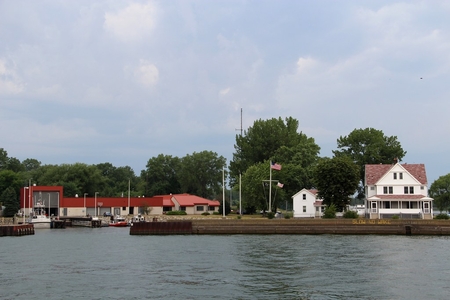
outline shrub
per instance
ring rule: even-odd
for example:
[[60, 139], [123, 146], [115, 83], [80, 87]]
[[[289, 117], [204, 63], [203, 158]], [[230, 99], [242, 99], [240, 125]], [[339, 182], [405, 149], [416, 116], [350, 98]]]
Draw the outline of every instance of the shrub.
[[433, 218], [436, 219], [443, 219], [448, 220], [450, 217], [446, 214], [441, 213], [437, 215]]
[[286, 212], [284, 216], [285, 219], [290, 219], [292, 216], [293, 218], [292, 213], [288, 213]]
[[392, 219], [399, 219], [399, 216], [398, 215], [394, 215], [393, 214]]
[[355, 211], [350, 210], [346, 211], [343, 215], [343, 218], [353, 219], [357, 219], [359, 217], [357, 212]]
[[213, 212], [213, 215], [220, 215], [220, 213], [218, 212]]
[[275, 217], [275, 213], [273, 212], [267, 212], [267, 214], [266, 214], [268, 219], [273, 219]]
[[211, 215], [210, 214], [209, 212], [204, 212], [200, 215], [207, 216]]
[[325, 208], [322, 218], [329, 219], [337, 218], [336, 217], [336, 206], [333, 204], [332, 204]]
[[238, 214], [237, 219], [241, 219], [242, 217], [243, 216], [239, 215]]
[[187, 215], [186, 211], [181, 211], [177, 210], [179, 211], [168, 211], [167, 210], [166, 215]]

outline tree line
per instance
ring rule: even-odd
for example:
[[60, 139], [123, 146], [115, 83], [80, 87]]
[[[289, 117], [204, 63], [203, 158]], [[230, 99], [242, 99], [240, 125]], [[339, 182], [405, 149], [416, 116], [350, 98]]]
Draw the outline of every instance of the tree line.
[[[337, 149], [333, 151], [333, 157], [320, 157], [320, 149], [314, 139], [299, 131], [299, 121], [291, 117], [283, 119], [279, 117], [266, 120], [257, 120], [242, 134], [236, 134], [233, 157], [228, 166], [225, 158], [212, 151], [195, 152], [180, 158], [175, 156], [160, 154], [148, 160], [144, 170], [137, 176], [130, 166], [116, 167], [107, 162], [94, 165], [80, 163], [55, 165], [43, 165], [36, 159], [26, 159], [22, 162], [14, 157], [9, 157], [5, 149], [0, 148], [0, 202], [6, 203], [14, 199], [16, 212], [18, 208], [18, 193], [20, 188], [27, 185], [30, 179], [40, 185], [63, 185], [65, 196], [81, 195], [85, 193], [92, 195], [96, 192], [103, 196], [120, 196], [128, 193], [129, 182], [132, 196], [151, 196], [165, 194], [188, 193], [211, 199], [222, 200], [222, 171], [226, 168], [226, 174], [230, 187], [227, 191], [227, 200], [231, 195], [237, 200], [240, 178], [242, 189], [242, 206], [249, 214], [268, 208], [268, 191], [272, 190], [272, 211], [287, 203], [292, 203], [292, 195], [304, 188], [310, 189], [315, 188], [326, 205], [334, 204], [338, 210], [343, 210], [355, 194], [357, 199], [364, 199], [364, 164], [391, 164], [402, 159], [406, 154], [396, 136], [386, 136], [382, 131], [373, 128], [355, 129], [346, 136], [340, 136], [337, 140]], [[430, 187], [430, 195], [435, 197], [436, 203], [447, 209], [450, 205], [450, 174], [444, 179], [440, 179]], [[282, 166], [281, 171], [273, 171], [273, 182], [268, 182], [271, 162], [276, 162]], [[282, 188], [276, 186], [278, 182], [283, 184]]]

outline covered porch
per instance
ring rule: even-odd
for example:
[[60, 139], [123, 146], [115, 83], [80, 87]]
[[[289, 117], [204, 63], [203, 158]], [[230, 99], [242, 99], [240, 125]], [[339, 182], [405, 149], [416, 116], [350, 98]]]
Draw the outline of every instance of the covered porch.
[[368, 214], [370, 219], [390, 219], [395, 216], [401, 219], [432, 219], [432, 198], [426, 197], [422, 195], [401, 195], [397, 196], [391, 195], [379, 195], [367, 199]]

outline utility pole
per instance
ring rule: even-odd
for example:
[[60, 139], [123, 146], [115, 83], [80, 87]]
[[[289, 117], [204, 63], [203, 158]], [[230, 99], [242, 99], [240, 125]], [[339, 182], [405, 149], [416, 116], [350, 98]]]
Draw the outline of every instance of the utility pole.
[[[243, 171], [239, 170], [239, 215], [242, 215], [242, 205], [241, 188], [241, 178], [242, 172]], [[242, 138], [243, 129], [242, 122], [242, 107], [241, 110], [241, 124], [240, 129], [234, 129], [236, 130], [240, 130], [240, 137]]]

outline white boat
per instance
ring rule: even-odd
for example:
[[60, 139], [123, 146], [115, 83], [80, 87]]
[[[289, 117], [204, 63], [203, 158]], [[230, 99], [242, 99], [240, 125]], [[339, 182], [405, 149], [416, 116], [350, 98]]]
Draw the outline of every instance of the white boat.
[[35, 229], [50, 229], [51, 227], [51, 220], [45, 213], [45, 207], [42, 203], [38, 202], [36, 206], [34, 207], [34, 211], [31, 215], [28, 221], [29, 224], [33, 224]]

